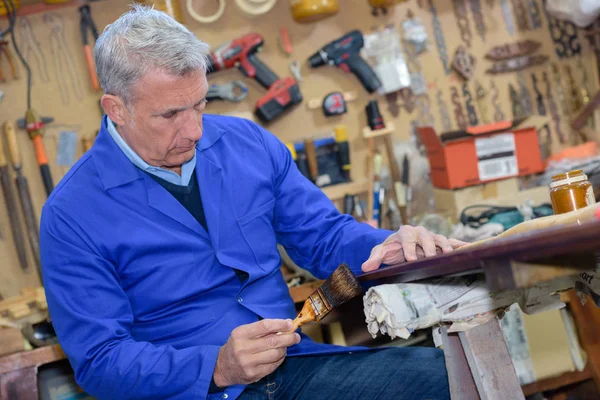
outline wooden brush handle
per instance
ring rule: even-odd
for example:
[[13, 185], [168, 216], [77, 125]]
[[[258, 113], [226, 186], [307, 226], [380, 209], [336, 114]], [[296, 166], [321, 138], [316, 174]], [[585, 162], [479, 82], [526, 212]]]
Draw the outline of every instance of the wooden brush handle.
[[309, 299], [307, 299], [304, 304], [302, 309], [295, 319], [292, 321], [293, 325], [292, 332], [296, 330], [301, 326], [305, 324], [316, 320], [316, 314]]
[[14, 124], [12, 121], [6, 121], [4, 124], [4, 131], [6, 138], [8, 146], [8, 150], [10, 155], [11, 162], [14, 168], [18, 168], [21, 166], [21, 162], [19, 148], [17, 140], [16, 132]]

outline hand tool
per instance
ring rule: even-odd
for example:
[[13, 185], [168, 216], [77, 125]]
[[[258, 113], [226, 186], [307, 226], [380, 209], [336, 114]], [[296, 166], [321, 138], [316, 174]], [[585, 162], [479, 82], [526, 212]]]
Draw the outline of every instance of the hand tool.
[[340, 264], [322, 286], [321, 286], [311, 294], [305, 302], [301, 311], [293, 321], [293, 331], [308, 322], [317, 321], [321, 320], [335, 308], [355, 297], [360, 295], [364, 292], [357, 279], [347, 264]]
[[327, 94], [322, 100], [318, 99], [310, 99], [307, 103], [307, 108], [313, 110], [313, 109], [322, 108], [324, 115], [328, 117], [331, 116], [343, 114], [347, 112], [346, 102], [355, 100], [357, 97], [356, 92], [336, 92], [338, 91]]
[[498, 61], [532, 54], [541, 47], [541, 42], [532, 40], [524, 40], [520, 41], [508, 43], [494, 47], [487, 52], [486, 57], [491, 60]]
[[39, 75], [43, 83], [49, 83], [49, 76], [45, 56], [40, 44], [36, 37], [32, 28], [30, 20], [24, 16], [20, 16], [19, 21], [19, 37], [23, 48], [22, 53], [26, 59], [34, 58], [39, 70]]
[[311, 178], [308, 167], [306, 153], [304, 150], [300, 155], [296, 150], [294, 143], [288, 142], [286, 146], [290, 152], [293, 159], [298, 169], [303, 176], [310, 180]]
[[494, 120], [495, 122], [502, 121], [506, 118], [505, 117], [500, 104], [499, 100], [499, 93], [497, 88], [493, 80], [492, 80], [490, 84], [491, 100], [492, 105], [494, 106]]
[[298, 61], [294, 60], [289, 64], [289, 68], [292, 75], [297, 82], [302, 82], [302, 78], [301, 67], [300, 63]]
[[476, 30], [483, 43], [484, 41], [485, 43], [486, 28], [485, 24], [484, 17], [482, 10], [481, 0], [468, 0], [471, 10], [475, 24]]
[[12, 184], [10, 181], [10, 176], [8, 164], [4, 147], [4, 141], [0, 136], [0, 183], [4, 196], [6, 207], [7, 215], [9, 219], [11, 231], [20, 266], [23, 271], [27, 271], [28, 269], [25, 240], [23, 235], [21, 222], [17, 203], [15, 199]]
[[25, 117], [26, 125], [26, 129], [34, 145], [37, 161], [40, 168], [42, 179], [47, 196], [49, 196], [54, 187], [53, 182], [43, 141], [43, 135], [45, 131], [44, 124], [40, 119], [36, 111], [30, 108], [26, 112]]
[[95, 40], [97, 40], [99, 35], [96, 27], [91, 15], [90, 5], [86, 4], [79, 7], [80, 19], [80, 30], [89, 76], [94, 90], [98, 90], [100, 88], [96, 72], [92, 48], [89, 43], [87, 35], [88, 28], [90, 30]]
[[371, 67], [360, 55], [360, 51], [364, 45], [363, 33], [358, 30], [354, 30], [327, 44], [309, 58], [308, 63], [311, 68], [316, 68], [327, 64], [336, 66], [347, 73], [353, 73], [359, 80], [365, 89], [371, 94], [382, 86], [381, 82]]
[[304, 139], [304, 148], [306, 156], [306, 160], [308, 165], [309, 174], [312, 181], [316, 182], [319, 174], [317, 158], [315, 145], [313, 139]]
[[466, 0], [452, 0], [453, 7], [461, 39], [467, 47], [471, 47], [472, 34], [467, 13]]
[[209, 55], [209, 67], [207, 73], [211, 73], [236, 67], [246, 76], [255, 80], [267, 89], [267, 93], [257, 101], [255, 108], [256, 115], [265, 122], [269, 122], [277, 118], [292, 107], [302, 101], [302, 96], [297, 82], [291, 76], [281, 79], [264, 64], [260, 60], [257, 55], [264, 43], [263, 37], [257, 33], [249, 33], [233, 40], [218, 47]]
[[434, 31], [434, 35], [439, 56], [444, 68], [446, 75], [450, 74], [451, 70], [449, 61], [448, 52], [440, 21], [438, 16], [436, 7], [434, 5], [433, 0], [428, 0], [429, 8], [430, 12], [432, 16], [432, 23]]
[[537, 76], [532, 72], [531, 74], [531, 78], [534, 91], [536, 94], [536, 100], [537, 110], [539, 115], [544, 116], [546, 115], [546, 110], [543, 99], [543, 96], [539, 88]]
[[529, 23], [526, 10], [522, 0], [512, 0], [512, 5], [514, 13], [516, 19], [517, 27], [519, 31], [525, 31], [529, 30]]
[[508, 0], [501, 0], [501, 6], [503, 18], [508, 32], [512, 37], [515, 33], [515, 29], [513, 17]]
[[[17, 120], [17, 127], [20, 129], [24, 130], [28, 127], [26, 123], [25, 118], [20, 118], [18, 119]], [[43, 124], [46, 125], [50, 123], [54, 122], [54, 117], [49, 117], [43, 116], [39, 118]]]
[[546, 71], [542, 71], [542, 78], [546, 86], [546, 100], [550, 114], [554, 123], [555, 130], [557, 135], [559, 139], [560, 144], [566, 144], [566, 138], [562, 130], [560, 120], [560, 116], [558, 108], [554, 100], [553, 96], [551, 83], [548, 75]]
[[232, 102], [240, 102], [247, 97], [248, 93], [248, 88], [242, 81], [236, 80], [230, 82], [226, 84], [211, 84], [207, 93], [206, 100], [210, 101], [217, 100], [224, 100]]
[[351, 162], [347, 131], [346, 126], [342, 125], [337, 125], [334, 130], [335, 134], [335, 140], [337, 144], [339, 164], [340, 164], [344, 178], [348, 181], [350, 181]]
[[280, 30], [280, 34], [278, 38], [278, 44], [280, 48], [285, 55], [289, 57], [292, 54], [293, 48], [290, 37], [289, 38], [289, 33], [286, 27], [281, 27]]
[[549, 57], [545, 55], [526, 55], [528, 56], [523, 56], [505, 60], [494, 63], [492, 67], [485, 71], [488, 73], [493, 74], [511, 72], [517, 71], [533, 66], [541, 65], [547, 61]]
[[[14, 59], [9, 49], [9, 42], [5, 40], [0, 40], [0, 51], [6, 58], [9, 64], [10, 69], [11, 73], [13, 79], [19, 79], [17, 71], [16, 64], [14, 63]], [[0, 68], [0, 82], [5, 82], [6, 80], [2, 68]], [[0, 54], [0, 58], [2, 58], [1, 56]]]
[[541, 12], [537, 0], [525, 0], [526, 2], [527, 11], [529, 15], [531, 27], [534, 30], [542, 27]]
[[34, 212], [32, 198], [29, 189], [27, 179], [23, 176], [21, 159], [14, 125], [11, 121], [4, 122], [4, 131], [8, 146], [12, 166], [16, 176], [15, 182], [19, 193], [19, 199], [24, 216], [30, 245], [36, 265], [40, 281], [42, 281], [41, 270], [39, 235], [39, 230], [37, 224], [37, 219]]

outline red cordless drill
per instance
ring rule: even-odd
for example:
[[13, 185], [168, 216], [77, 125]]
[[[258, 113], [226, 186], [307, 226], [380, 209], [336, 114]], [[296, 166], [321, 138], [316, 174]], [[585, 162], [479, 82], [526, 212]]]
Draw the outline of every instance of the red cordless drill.
[[208, 73], [236, 67], [246, 76], [254, 79], [260, 84], [267, 89], [267, 93], [257, 101], [255, 112], [260, 119], [266, 122], [272, 121], [294, 105], [301, 103], [303, 99], [297, 82], [291, 76], [281, 79], [263, 63], [259, 59], [256, 53], [260, 50], [264, 42], [263, 37], [256, 33], [250, 33], [222, 45], [215, 49], [209, 56], [209, 62]]
[[308, 59], [308, 63], [313, 69], [327, 64], [334, 65], [340, 68], [345, 72], [350, 72], [357, 76], [364, 88], [370, 93], [375, 91], [380, 88], [382, 84], [373, 70], [366, 61], [361, 58], [360, 51], [364, 44], [364, 39], [362, 33], [358, 30], [354, 30], [335, 40], [326, 45]]

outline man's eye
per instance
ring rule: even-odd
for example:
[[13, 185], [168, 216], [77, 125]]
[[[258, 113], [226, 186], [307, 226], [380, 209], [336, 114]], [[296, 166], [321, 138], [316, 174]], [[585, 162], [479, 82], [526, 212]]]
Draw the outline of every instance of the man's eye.
[[176, 116], [177, 113], [175, 112], [169, 112], [167, 113], [162, 115], [162, 117], [166, 119], [170, 119]]
[[206, 105], [208, 101], [208, 100], [204, 99], [206, 100], [204, 100], [195, 106], [195, 109], [198, 111], [203, 110]]

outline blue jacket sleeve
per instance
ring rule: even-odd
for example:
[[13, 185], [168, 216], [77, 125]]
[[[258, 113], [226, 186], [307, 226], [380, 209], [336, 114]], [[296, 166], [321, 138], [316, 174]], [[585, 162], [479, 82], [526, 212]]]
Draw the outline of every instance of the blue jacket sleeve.
[[133, 316], [129, 301], [121, 286], [113, 264], [99, 255], [89, 237], [68, 215], [50, 206], [45, 206], [42, 214], [40, 235], [43, 277], [50, 313], [61, 345], [74, 368], [76, 381], [90, 394], [99, 399], [173, 399], [206, 398], [220, 347], [209, 345], [178, 349], [165, 345], [158, 345], [134, 340], [130, 334], [133, 322]]
[[276, 137], [257, 125], [258, 131], [270, 156], [274, 172], [274, 183], [276, 196], [274, 224], [278, 241], [286, 250], [289, 256], [300, 266], [308, 270], [315, 276], [325, 280], [339, 264], [346, 263], [357, 275], [361, 273], [361, 264], [367, 260], [373, 247], [382, 243], [393, 231], [376, 229], [364, 223], [357, 222], [353, 217], [340, 213], [329, 198], [316, 186], [300, 173], [287, 147]]

